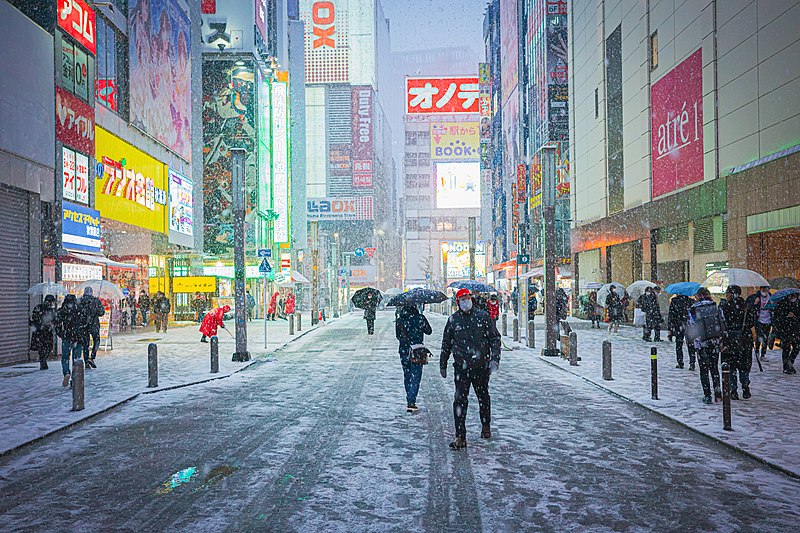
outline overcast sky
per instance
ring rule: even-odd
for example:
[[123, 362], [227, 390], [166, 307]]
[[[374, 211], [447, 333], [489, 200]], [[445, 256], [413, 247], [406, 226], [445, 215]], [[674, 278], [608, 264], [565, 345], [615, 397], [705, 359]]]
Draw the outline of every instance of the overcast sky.
[[482, 26], [484, 13], [488, 0], [381, 0], [385, 15], [390, 19], [392, 46], [393, 51], [399, 51], [469, 45], [477, 53], [482, 52]]

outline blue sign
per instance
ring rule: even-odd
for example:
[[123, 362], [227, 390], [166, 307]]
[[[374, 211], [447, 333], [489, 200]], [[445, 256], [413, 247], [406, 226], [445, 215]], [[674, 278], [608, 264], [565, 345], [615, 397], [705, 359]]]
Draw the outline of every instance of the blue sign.
[[98, 180], [103, 178], [105, 173], [105, 165], [101, 162], [96, 162], [95, 171], [95, 175]]
[[272, 250], [270, 249], [258, 249], [257, 254], [258, 257], [263, 258], [272, 257]]
[[354, 253], [356, 257], [363, 257], [366, 253], [365, 249], [361, 247], [355, 249]]
[[272, 272], [272, 268], [267, 258], [265, 257], [264, 257], [259, 267], [259, 272], [266, 275]]
[[127, 288], [123, 288], [121, 291], [123, 295], [123, 296], [128, 297], [130, 294], [130, 290]]
[[83, 206], [64, 201], [62, 212], [62, 241], [64, 248], [73, 250], [93, 252], [101, 252], [101, 238], [100, 215], [99, 211]]

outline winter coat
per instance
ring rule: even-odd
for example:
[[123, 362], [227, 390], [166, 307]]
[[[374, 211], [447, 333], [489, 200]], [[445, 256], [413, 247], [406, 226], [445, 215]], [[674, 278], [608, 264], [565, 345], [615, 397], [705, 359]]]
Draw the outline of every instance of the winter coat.
[[207, 301], [203, 298], [195, 298], [197, 299], [193, 300], [192, 307], [195, 312], [201, 313], [206, 310], [207, 306]]
[[277, 310], [277, 304], [279, 293], [275, 292], [272, 296], [268, 307], [268, 311], [267, 311], [269, 315], [275, 314]]
[[773, 325], [776, 331], [776, 336], [782, 340], [796, 341], [800, 339], [800, 298], [792, 301], [790, 297], [784, 297], [777, 305], [773, 313]]
[[567, 295], [563, 288], [558, 288], [556, 292], [556, 312], [558, 320], [563, 320], [567, 319], [568, 313], [568, 304], [569, 300]]
[[285, 313], [288, 315], [294, 314], [296, 309], [296, 299], [294, 295], [290, 293], [286, 298], [285, 307]]
[[375, 320], [376, 318], [376, 305], [367, 305], [364, 310], [364, 319], [367, 320]]
[[217, 335], [217, 328], [224, 325], [224, 315], [230, 311], [230, 306], [225, 305], [225, 306], [216, 309], [210, 313], [206, 314], [200, 326], [200, 332], [206, 337], [212, 337]]
[[[749, 296], [746, 300], [747, 306], [752, 318], [753, 324], [759, 323], [759, 315], [762, 309], [762, 305], [760, 291], [754, 294]], [[770, 311], [770, 320], [772, 320], [772, 316], [774, 313], [774, 311]]]
[[677, 295], [671, 299], [668, 314], [668, 329], [674, 334], [682, 333], [685, 332], [685, 325], [688, 319], [689, 310], [693, 303], [690, 297], [683, 295]]
[[443, 335], [440, 359], [440, 367], [446, 369], [449, 358], [452, 353], [456, 370], [474, 369], [488, 366], [491, 360], [500, 362], [501, 338], [495, 323], [485, 311], [474, 308], [467, 313], [460, 309], [450, 316], [445, 327]]
[[90, 329], [98, 331], [100, 327], [99, 318], [105, 314], [105, 309], [101, 301], [93, 296], [85, 295], [81, 297], [78, 303], [79, 310], [86, 318], [88, 320]]
[[85, 343], [88, 337], [88, 323], [79, 311], [79, 306], [76, 296], [71, 294], [66, 296], [62, 305], [59, 309], [56, 315], [56, 332], [59, 337], [68, 342], [74, 342]]
[[144, 294], [139, 296], [138, 303], [138, 307], [142, 312], [146, 312], [150, 310], [151, 301], [148, 295]]
[[53, 335], [57, 314], [55, 306], [45, 302], [39, 304], [34, 307], [29, 324], [32, 330], [30, 349], [34, 351], [51, 351], [53, 346]]
[[432, 329], [426, 317], [420, 313], [415, 306], [405, 306], [401, 308], [399, 317], [396, 321], [396, 337], [399, 342], [399, 353], [404, 362], [410, 358], [409, 350], [411, 345], [424, 343], [424, 335], [432, 335]]
[[624, 316], [624, 310], [621, 299], [618, 294], [610, 292], [606, 298], [606, 302], [605, 303], [608, 310], [609, 316], [609, 321], [622, 321]]
[[164, 315], [169, 315], [171, 308], [171, 304], [168, 299], [164, 296], [160, 296], [153, 299], [152, 304], [152, 309], [155, 314]]
[[[753, 327], [752, 316], [746, 302], [743, 298], [739, 297], [721, 301], [718, 307], [722, 313], [725, 332], [726, 332], [723, 344], [723, 350], [727, 352], [731, 351], [735, 347], [742, 350], [752, 349], [752, 341], [751, 328]], [[741, 339], [738, 348], [736, 337], [741, 335]]]
[[656, 327], [660, 325], [663, 320], [661, 313], [657, 295], [650, 292], [642, 295], [639, 300], [640, 307], [646, 316], [646, 323], [647, 327]]
[[487, 303], [487, 307], [489, 316], [494, 320], [498, 319], [500, 312], [500, 307], [498, 301], [489, 300]]
[[252, 311], [256, 306], [256, 302], [254, 298], [250, 293], [246, 294], [246, 305], [248, 309]]

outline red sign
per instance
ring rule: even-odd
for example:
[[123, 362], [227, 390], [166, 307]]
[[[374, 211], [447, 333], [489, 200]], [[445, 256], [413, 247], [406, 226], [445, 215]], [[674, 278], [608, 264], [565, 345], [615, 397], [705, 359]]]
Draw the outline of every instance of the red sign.
[[353, 86], [351, 90], [352, 100], [352, 145], [351, 149], [352, 171], [352, 187], [357, 188], [371, 188], [373, 184], [373, 95], [371, 86]]
[[480, 113], [479, 94], [478, 77], [445, 77], [443, 78], [406, 78], [406, 114], [467, 113]]
[[267, 0], [255, 0], [255, 21], [257, 29], [261, 36], [262, 41], [266, 44], [268, 41], [267, 18]]
[[335, 33], [336, 29], [335, 24], [335, 7], [332, 1], [315, 2], [312, 6], [312, 16], [313, 48], [327, 47], [332, 48], [336, 48]]
[[95, 138], [94, 109], [60, 87], [56, 87], [56, 136], [59, 141], [77, 150], [93, 156], [95, 152]]
[[114, 111], [118, 111], [117, 95], [118, 95], [116, 82], [116, 78], [97, 78], [95, 82], [95, 97], [97, 101], [104, 102], [108, 108]]
[[365, 250], [369, 258], [373, 257], [374, 254], [376, 250], [376, 247], [366, 247]]
[[216, 14], [216, 0], [201, 0], [201, 14]]
[[527, 186], [526, 165], [522, 164], [517, 165], [517, 203], [524, 204], [526, 200]]
[[652, 169], [652, 194], [654, 198], [704, 180], [703, 110], [702, 63], [702, 48], [698, 50], [651, 86]]
[[96, 23], [94, 11], [82, 0], [57, 0], [57, 15], [58, 25], [65, 31], [93, 54], [96, 54], [96, 44], [95, 35]]

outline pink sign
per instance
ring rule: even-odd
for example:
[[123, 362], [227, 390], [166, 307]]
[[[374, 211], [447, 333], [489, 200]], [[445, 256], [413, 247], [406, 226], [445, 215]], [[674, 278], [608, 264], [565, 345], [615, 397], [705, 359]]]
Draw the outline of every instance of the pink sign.
[[352, 172], [352, 187], [357, 188], [371, 188], [373, 184], [373, 96], [371, 86], [352, 86], [352, 139], [351, 150]]
[[704, 180], [703, 113], [702, 64], [702, 49], [700, 48], [651, 87], [652, 172], [652, 196], [654, 198]]

